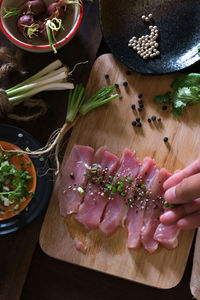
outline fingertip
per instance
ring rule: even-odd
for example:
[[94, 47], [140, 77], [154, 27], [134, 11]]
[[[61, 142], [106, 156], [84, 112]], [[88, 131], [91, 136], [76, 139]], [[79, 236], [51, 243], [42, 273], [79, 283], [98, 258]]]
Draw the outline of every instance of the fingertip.
[[167, 189], [164, 195], [164, 197], [165, 201], [170, 203], [174, 201], [173, 200], [177, 199], [176, 198], [175, 189], [175, 187], [170, 187], [172, 188]]
[[160, 222], [164, 225], [170, 225], [175, 223], [176, 221], [176, 216], [172, 210], [170, 210], [164, 213], [160, 216]]

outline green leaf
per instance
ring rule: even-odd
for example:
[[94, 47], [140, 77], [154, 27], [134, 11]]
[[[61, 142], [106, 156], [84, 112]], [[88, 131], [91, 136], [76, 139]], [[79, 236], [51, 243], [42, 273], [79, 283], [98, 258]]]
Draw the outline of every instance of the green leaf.
[[172, 92], [168, 92], [163, 95], [157, 96], [156, 96], [154, 100], [156, 104], [157, 103], [165, 103], [169, 104], [171, 101], [172, 96]]
[[177, 108], [173, 106], [171, 112], [177, 119], [182, 113], [183, 109], [181, 108]]

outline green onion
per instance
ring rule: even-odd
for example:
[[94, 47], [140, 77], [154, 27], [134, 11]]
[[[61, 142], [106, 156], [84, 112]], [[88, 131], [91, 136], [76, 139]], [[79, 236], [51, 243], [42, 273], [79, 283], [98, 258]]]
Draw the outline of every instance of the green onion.
[[112, 187], [111, 191], [111, 195], [112, 195], [116, 193], [116, 188], [114, 187]]
[[146, 189], [146, 185], [145, 184], [141, 184], [141, 188]]
[[168, 202], [165, 202], [164, 205], [165, 209], [166, 208], [170, 206]]
[[18, 15], [20, 13], [20, 9], [18, 8], [7, 8], [9, 9], [4, 8], [5, 15], [4, 13], [3, 18], [9, 18], [9, 17]]
[[74, 89], [74, 84], [67, 82], [68, 71], [66, 67], [61, 67], [63, 63], [59, 60], [56, 60], [36, 74], [27, 79], [21, 83], [11, 88], [6, 90], [6, 93], [10, 102], [13, 106], [17, 105], [22, 102], [27, 98], [29, 98], [35, 95], [40, 92], [50, 90], [61, 90]]
[[125, 178], [123, 177], [119, 179], [121, 180], [120, 181], [124, 182], [125, 180]]
[[80, 195], [83, 195], [84, 193], [84, 191], [82, 187], [78, 187], [77, 190], [79, 191]]
[[132, 179], [131, 178], [127, 178], [127, 182], [130, 182], [128, 183], [132, 182]]

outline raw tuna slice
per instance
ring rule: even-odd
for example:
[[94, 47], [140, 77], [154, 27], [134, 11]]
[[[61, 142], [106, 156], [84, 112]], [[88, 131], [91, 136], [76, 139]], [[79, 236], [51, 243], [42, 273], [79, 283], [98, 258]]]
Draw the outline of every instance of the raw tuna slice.
[[125, 149], [122, 155], [119, 168], [116, 173], [113, 180], [113, 185], [115, 185], [117, 190], [118, 188], [115, 183], [120, 183], [118, 182], [125, 184], [121, 191], [116, 191], [115, 193], [109, 201], [106, 207], [104, 214], [103, 219], [99, 226], [99, 228], [103, 235], [108, 236], [115, 232], [118, 227], [124, 223], [126, 216], [127, 210], [127, 206], [125, 200], [125, 198], [123, 193], [129, 185], [129, 183], [127, 180], [131, 179], [132, 182], [137, 175], [140, 167], [140, 161], [136, 158], [135, 154], [128, 149]]
[[[86, 228], [90, 229], [94, 229], [98, 227], [101, 220], [104, 209], [108, 200], [108, 195], [105, 191], [105, 187], [106, 183], [109, 178], [114, 172], [118, 166], [119, 162], [119, 158], [113, 154], [107, 151], [102, 151], [102, 149], [96, 152], [94, 159], [94, 175], [89, 180], [83, 202], [80, 206], [76, 218], [79, 222], [83, 224]], [[95, 165], [98, 168], [95, 171]], [[89, 174], [92, 175], [92, 173]]]
[[160, 223], [157, 228], [154, 234], [154, 239], [163, 245], [164, 247], [168, 249], [172, 249], [176, 247], [178, 244], [178, 237], [180, 230], [177, 226], [176, 224], [172, 225], [166, 226]]
[[60, 186], [58, 194], [60, 213], [63, 217], [73, 213], [76, 213], [83, 198], [83, 194], [79, 190], [85, 188], [87, 181], [87, 177], [88, 169], [91, 165], [93, 158], [94, 153], [94, 149], [88, 146], [78, 145], [74, 145], [68, 158], [61, 171]]
[[[127, 220], [128, 236], [128, 240], [127, 242], [128, 248], [137, 249], [140, 247], [141, 243], [141, 231], [143, 224], [144, 211], [145, 203], [145, 196], [143, 196], [141, 200], [140, 201], [138, 199], [138, 195], [136, 195], [136, 198], [130, 206], [128, 212]], [[155, 178], [154, 177], [154, 174], [157, 168], [153, 159], [147, 156], [144, 160], [139, 172], [138, 177], [141, 178], [142, 184], [146, 185], [146, 189], [148, 189], [151, 183], [151, 179]], [[142, 201], [142, 206], [140, 202], [141, 201]], [[128, 196], [131, 198], [131, 195]]]
[[163, 197], [164, 193], [163, 184], [171, 175], [166, 169], [162, 168], [161, 170], [156, 172], [154, 178], [154, 179], [150, 187], [151, 191], [151, 197], [146, 205], [146, 207], [144, 215], [144, 222], [141, 233], [141, 240], [144, 247], [148, 252], [153, 253], [158, 247], [159, 243], [158, 241], [154, 239], [154, 234], [160, 222], [160, 220], [159, 219], [163, 209]]

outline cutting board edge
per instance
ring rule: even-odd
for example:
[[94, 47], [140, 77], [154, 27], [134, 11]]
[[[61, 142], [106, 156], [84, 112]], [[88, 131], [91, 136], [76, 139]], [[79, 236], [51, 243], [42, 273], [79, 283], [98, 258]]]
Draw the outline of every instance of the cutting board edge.
[[[115, 277], [130, 281], [134, 283], [140, 284], [146, 286], [152, 287], [158, 289], [164, 290], [173, 288], [177, 286], [181, 281], [183, 277], [185, 271], [185, 267], [181, 273], [178, 278], [177, 276], [177, 281], [173, 281], [173, 283], [167, 285], [166, 283], [161, 285], [157, 285], [149, 284], [149, 282], [145, 281], [138, 280], [138, 281], [128, 277], [122, 276], [120, 276], [116, 274], [108, 272], [106, 272], [94, 267], [85, 265], [83, 264], [79, 264], [75, 262], [69, 260], [65, 260], [65, 259], [56, 255], [55, 255], [46, 249], [46, 248], [43, 244], [41, 237], [43, 233], [43, 224], [42, 226], [39, 237], [39, 244], [42, 251], [47, 255], [52, 258], [60, 261], [65, 263], [69, 263], [74, 265], [78, 267], [79, 266], [87, 269], [90, 270], [102, 273], [106, 275], [114, 276]], [[188, 248], [188, 254], [190, 251], [192, 246], [192, 242], [191, 243], [190, 248]], [[192, 241], [193, 241], [194, 236], [194, 232], [193, 235]]]

